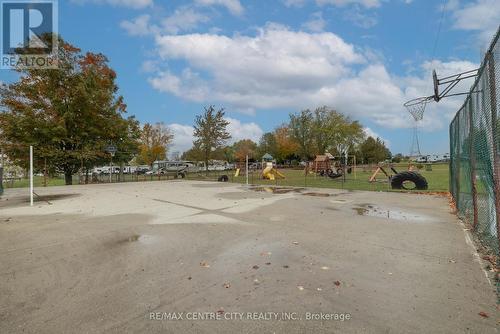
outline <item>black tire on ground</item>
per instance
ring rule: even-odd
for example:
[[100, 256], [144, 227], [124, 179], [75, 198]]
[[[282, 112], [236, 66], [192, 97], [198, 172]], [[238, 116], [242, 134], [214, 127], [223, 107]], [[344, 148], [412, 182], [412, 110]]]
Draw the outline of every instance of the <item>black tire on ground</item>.
[[336, 174], [341, 175], [343, 175], [343, 169], [342, 168], [338, 168], [336, 172]]
[[228, 176], [227, 175], [223, 175], [218, 178], [218, 182], [228, 182], [229, 180]]
[[179, 176], [182, 180], [183, 179], [186, 177], [186, 174], [183, 172], [182, 172], [178, 174], [178, 178]]
[[347, 169], [347, 173], [350, 174], [352, 173], [352, 167], [350, 167]]
[[[420, 190], [428, 190], [428, 185], [427, 180], [423, 176], [415, 172], [411, 172], [402, 172], [397, 174], [392, 177], [391, 183], [392, 189]], [[406, 187], [404, 183], [413, 183], [415, 187]]]

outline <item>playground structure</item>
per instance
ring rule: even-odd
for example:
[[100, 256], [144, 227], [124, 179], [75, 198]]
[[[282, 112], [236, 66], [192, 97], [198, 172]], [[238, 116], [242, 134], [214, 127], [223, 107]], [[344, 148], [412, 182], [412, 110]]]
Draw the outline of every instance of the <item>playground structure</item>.
[[285, 179], [285, 175], [278, 171], [277, 169], [272, 162], [266, 162], [265, 164], [265, 168], [263, 169], [262, 174], [263, 179], [272, 180], [281, 179]]
[[351, 157], [353, 164], [349, 165], [344, 159], [344, 163], [342, 163], [343, 156], [334, 156], [329, 153], [322, 155], [317, 155], [314, 161], [308, 164], [313, 166], [309, 168], [310, 172], [320, 176], [326, 176], [332, 179], [340, 178], [346, 174], [351, 174], [354, 170], [354, 178], [356, 179], [356, 155], [347, 156], [347, 160]]
[[[371, 176], [369, 180], [370, 183], [377, 182], [377, 176], [382, 172], [385, 176], [384, 181], [386, 180], [390, 182], [392, 189], [419, 190], [428, 190], [428, 183], [425, 177], [420, 174], [413, 169], [413, 165], [409, 164], [407, 171], [402, 172], [398, 172], [392, 165], [388, 164], [389, 165], [381, 164], [383, 165], [378, 165], [375, 171]], [[391, 170], [389, 172], [385, 169]], [[392, 171], [393, 174], [390, 173]]]

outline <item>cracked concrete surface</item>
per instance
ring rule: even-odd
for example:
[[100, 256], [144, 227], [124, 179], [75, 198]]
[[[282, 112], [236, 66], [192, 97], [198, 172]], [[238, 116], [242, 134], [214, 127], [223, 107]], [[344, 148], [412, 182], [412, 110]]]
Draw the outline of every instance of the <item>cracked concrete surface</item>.
[[[498, 322], [495, 292], [471, 246], [467, 244], [462, 226], [450, 212], [445, 198], [424, 195], [326, 190], [274, 191], [270, 189], [248, 189], [238, 185], [203, 182], [172, 181], [144, 183], [61, 187], [37, 189], [42, 198], [31, 208], [27, 206], [26, 189], [9, 190], [0, 200], [0, 333], [180, 333], [307, 333], [496, 333]], [[248, 318], [228, 320], [149, 320], [151, 312], [205, 312], [219, 314], [258, 312], [287, 312], [299, 315], [297, 320], [252, 320]], [[351, 320], [305, 320], [305, 312], [350, 314]], [[484, 311], [489, 317], [479, 316]]]

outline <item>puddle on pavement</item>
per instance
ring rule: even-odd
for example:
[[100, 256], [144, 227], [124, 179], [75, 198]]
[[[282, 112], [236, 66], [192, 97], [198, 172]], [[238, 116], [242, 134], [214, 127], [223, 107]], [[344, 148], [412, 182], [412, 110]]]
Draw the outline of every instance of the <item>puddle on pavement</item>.
[[310, 192], [306, 193], [301, 194], [305, 196], [320, 197], [330, 197], [330, 194], [326, 193], [319, 193], [313, 192]]
[[331, 203], [336, 204], [344, 204], [350, 202], [352, 202], [347, 200], [341, 199], [337, 199], [339, 200], [330, 200]]
[[274, 194], [281, 194], [296, 193], [304, 195], [302, 196], [321, 197], [326, 197], [335, 196], [336, 194], [332, 195], [328, 193], [310, 192], [302, 192], [306, 190], [305, 188], [298, 188], [276, 187], [262, 187], [258, 186], [260, 187], [254, 187], [248, 188], [251, 190], [257, 192], [264, 192]]
[[[219, 183], [208, 182], [205, 184], [200, 183], [194, 184], [192, 184], [191, 187], [198, 188], [219, 188], [222, 186], [230, 186], [230, 184], [227, 184], [219, 182]], [[182, 182], [184, 181], [180, 181], [178, 182]]]
[[367, 216], [380, 218], [384, 218], [394, 220], [404, 221], [408, 221], [429, 222], [433, 220], [431, 217], [423, 215], [418, 215], [413, 213], [407, 212], [402, 211], [397, 209], [391, 209], [383, 208], [376, 206], [372, 204], [363, 204], [352, 208], [358, 215], [363, 216]]
[[293, 188], [273, 187], [251, 187], [250, 190], [258, 192], [263, 192], [275, 194], [281, 194], [296, 193], [300, 193], [305, 189], [303, 188]]

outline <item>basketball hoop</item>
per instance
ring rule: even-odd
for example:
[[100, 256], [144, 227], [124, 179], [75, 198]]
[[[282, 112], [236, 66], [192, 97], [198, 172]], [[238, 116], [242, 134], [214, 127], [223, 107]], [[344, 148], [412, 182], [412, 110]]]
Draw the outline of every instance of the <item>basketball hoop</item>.
[[404, 105], [407, 109], [410, 114], [411, 114], [415, 121], [419, 121], [423, 119], [423, 117], [427, 103], [435, 97], [431, 96], [428, 96], [430, 97], [422, 97], [411, 100], [405, 103]]

